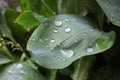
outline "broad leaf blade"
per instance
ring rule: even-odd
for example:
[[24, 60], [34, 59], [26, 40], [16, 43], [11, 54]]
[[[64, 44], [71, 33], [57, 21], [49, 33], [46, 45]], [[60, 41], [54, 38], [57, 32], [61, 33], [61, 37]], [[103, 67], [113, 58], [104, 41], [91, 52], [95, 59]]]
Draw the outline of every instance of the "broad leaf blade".
[[17, 80], [15, 79], [20, 80], [44, 80], [43, 76], [38, 72], [36, 72], [38, 71], [29, 66], [24, 64], [18, 63], [14, 63], [16, 64], [12, 64], [1, 67], [2, 71], [1, 69], [0, 78], [0, 80]]
[[104, 51], [111, 47], [113, 45], [115, 37], [115, 33], [113, 32], [105, 33], [93, 28], [93, 24], [92, 24], [87, 20], [81, 17], [79, 19], [77, 16], [64, 14], [63, 15], [59, 15], [51, 18], [37, 28], [32, 35], [29, 40], [27, 45], [27, 49], [31, 52], [31, 55], [37, 63], [47, 68], [58, 68], [58, 69], [66, 67], [72, 63], [74, 61], [83, 56], [85, 56], [99, 53]]
[[114, 25], [120, 26], [120, 0], [97, 0], [98, 3], [108, 18]]

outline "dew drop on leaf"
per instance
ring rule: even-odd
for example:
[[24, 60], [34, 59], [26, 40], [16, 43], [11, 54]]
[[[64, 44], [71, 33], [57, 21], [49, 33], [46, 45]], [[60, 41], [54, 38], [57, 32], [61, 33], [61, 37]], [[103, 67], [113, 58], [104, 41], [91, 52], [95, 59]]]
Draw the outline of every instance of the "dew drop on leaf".
[[61, 21], [55, 21], [55, 26], [59, 27], [62, 26], [63, 22]]
[[56, 29], [54, 29], [53, 32], [56, 33], [59, 31]]
[[65, 21], [70, 21], [69, 18], [65, 18]]
[[61, 50], [61, 55], [66, 58], [71, 58], [72, 57], [74, 53], [73, 50], [71, 50], [61, 49], [60, 52]]
[[33, 39], [30, 40], [35, 41], [34, 37]]
[[72, 29], [66, 26], [65, 27], [64, 31], [67, 32], [65, 33], [71, 32]]
[[93, 48], [89, 47], [88, 47], [86, 51], [89, 52], [87, 53], [93, 52]]
[[54, 43], [56, 41], [53, 39], [49, 42]]

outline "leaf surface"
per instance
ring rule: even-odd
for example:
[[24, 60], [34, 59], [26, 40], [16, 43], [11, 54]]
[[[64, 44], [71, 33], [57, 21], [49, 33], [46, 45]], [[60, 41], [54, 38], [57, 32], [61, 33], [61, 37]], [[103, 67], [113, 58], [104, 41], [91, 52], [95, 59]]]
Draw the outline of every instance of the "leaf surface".
[[51, 68], [60, 69], [66, 67], [72, 63], [74, 61], [83, 56], [91, 55], [99, 53], [104, 51], [108, 49], [113, 45], [115, 37], [115, 33], [113, 31], [108, 33], [101, 32], [98, 30], [93, 28], [94, 26], [94, 25], [84, 18], [75, 16], [74, 15], [62, 14], [64, 15], [59, 15], [51, 18], [46, 21], [42, 24], [34, 31], [27, 44], [27, 50], [29, 50], [33, 58], [38, 64], [47, 68]]

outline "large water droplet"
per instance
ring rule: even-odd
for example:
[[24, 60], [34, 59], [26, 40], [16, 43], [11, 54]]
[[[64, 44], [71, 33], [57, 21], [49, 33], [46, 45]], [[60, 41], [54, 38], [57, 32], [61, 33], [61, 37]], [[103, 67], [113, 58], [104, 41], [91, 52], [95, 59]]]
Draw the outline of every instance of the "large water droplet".
[[61, 55], [66, 58], [68, 58], [72, 57], [74, 53], [73, 50], [71, 50], [61, 49], [60, 52], [61, 50]]
[[53, 39], [49, 42], [54, 43], [56, 41]]
[[70, 33], [72, 29], [66, 26], [65, 27], [64, 31], [68, 33], [69, 31]]
[[23, 67], [23, 65], [22, 64], [18, 64], [17, 67], [18, 69], [19, 67], [19, 69]]
[[88, 47], [86, 51], [89, 52], [87, 53], [93, 52], [93, 48], [89, 47], [89, 49]]
[[55, 21], [55, 26], [59, 27], [62, 26], [63, 22], [61, 21]]
[[53, 32], [56, 33], [58, 32], [57, 29], [54, 29]]

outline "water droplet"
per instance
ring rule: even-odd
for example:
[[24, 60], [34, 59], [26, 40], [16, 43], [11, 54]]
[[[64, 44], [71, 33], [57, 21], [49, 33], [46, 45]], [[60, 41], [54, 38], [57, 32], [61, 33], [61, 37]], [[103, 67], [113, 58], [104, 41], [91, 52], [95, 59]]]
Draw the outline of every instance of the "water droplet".
[[60, 52], [61, 50], [61, 55], [66, 58], [68, 58], [72, 57], [74, 53], [73, 50], [71, 50], [61, 49]]
[[19, 67], [19, 69], [23, 67], [23, 65], [22, 64], [18, 64], [17, 67], [18, 69]]
[[7, 72], [11, 73], [14, 72], [10, 70]]
[[64, 61], [65, 59], [65, 58], [60, 56], [58, 59], [60, 62], [60, 60]]
[[69, 33], [67, 32], [71, 32], [72, 29], [68, 27], [65, 26], [65, 30], [64, 28], [65, 32]]
[[59, 27], [62, 26], [63, 22], [61, 21], [55, 21], [55, 26]]
[[52, 47], [50, 47], [50, 50], [53, 51], [55, 49]]
[[78, 40], [75, 40], [75, 43], [78, 43]]
[[65, 21], [70, 21], [69, 18], [65, 18]]
[[30, 40], [35, 41], [34, 37], [33, 39]]
[[57, 29], [54, 29], [53, 32], [56, 33], [58, 32]]
[[54, 43], [56, 41], [53, 39], [49, 42]]
[[93, 48], [89, 47], [89, 49], [88, 47], [86, 51], [89, 53], [89, 52], [93, 52]]
[[47, 28], [48, 24], [46, 21], [44, 24]]
[[43, 43], [43, 40], [42, 39], [38, 39], [40, 40], [38, 41]]

